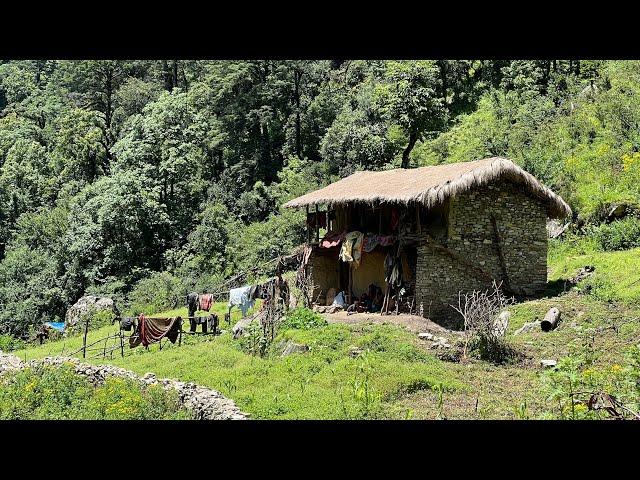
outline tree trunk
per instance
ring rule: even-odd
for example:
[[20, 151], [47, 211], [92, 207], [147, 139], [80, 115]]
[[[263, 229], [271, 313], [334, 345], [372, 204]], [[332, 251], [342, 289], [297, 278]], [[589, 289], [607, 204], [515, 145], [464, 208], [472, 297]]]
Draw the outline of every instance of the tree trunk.
[[172, 71], [172, 78], [173, 88], [179, 87], [178, 86], [178, 62], [177, 60], [173, 60]]
[[302, 76], [302, 72], [297, 69], [294, 73], [294, 82], [295, 88], [294, 92], [296, 108], [296, 153], [299, 159], [302, 155], [301, 136], [301, 126], [300, 103], [300, 84]]
[[441, 96], [446, 103], [448, 85], [447, 84], [447, 60], [438, 60], [438, 64], [440, 72], [441, 88]]
[[409, 142], [402, 155], [402, 159], [401, 168], [409, 168], [409, 156], [416, 143], [418, 139], [417, 133], [412, 131], [409, 137]]
[[164, 61], [163, 59], [162, 64], [165, 90], [170, 91], [171, 91], [173, 87], [172, 80], [168, 63], [165, 59]]

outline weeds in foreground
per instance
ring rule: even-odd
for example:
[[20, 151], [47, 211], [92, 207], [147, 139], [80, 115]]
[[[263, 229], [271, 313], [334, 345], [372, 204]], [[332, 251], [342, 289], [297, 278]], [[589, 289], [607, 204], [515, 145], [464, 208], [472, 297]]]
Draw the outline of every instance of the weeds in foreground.
[[116, 378], [107, 378], [103, 385], [95, 387], [85, 378], [75, 373], [73, 366], [40, 366], [6, 374], [0, 378], [0, 419], [95, 419], [189, 419], [188, 413], [179, 407], [177, 393], [165, 390], [160, 386], [143, 387], [134, 381]]
[[594, 329], [587, 329], [581, 334], [577, 343], [573, 345], [571, 354], [560, 360], [555, 368], [543, 374], [543, 383], [548, 399], [552, 405], [552, 414], [555, 418], [566, 419], [600, 419], [605, 418], [628, 419], [640, 419], [640, 346], [634, 346], [627, 351], [625, 358], [625, 365], [616, 364], [610, 365], [597, 365], [598, 353], [595, 346], [596, 338]]
[[382, 395], [373, 388], [372, 381], [374, 370], [370, 360], [371, 353], [368, 349], [360, 357], [360, 361], [357, 367], [356, 372], [351, 382], [348, 391], [348, 395], [345, 396], [344, 389], [340, 391], [340, 404], [342, 412], [345, 418], [357, 418], [372, 419], [380, 417], [382, 410]]

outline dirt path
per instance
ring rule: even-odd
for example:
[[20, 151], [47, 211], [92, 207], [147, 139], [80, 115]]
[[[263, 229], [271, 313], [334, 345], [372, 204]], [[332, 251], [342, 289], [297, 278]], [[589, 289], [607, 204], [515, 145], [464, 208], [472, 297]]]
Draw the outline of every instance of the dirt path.
[[344, 311], [331, 314], [322, 314], [327, 320], [330, 323], [361, 324], [369, 323], [378, 324], [392, 324], [402, 326], [415, 333], [427, 332], [444, 334], [454, 332], [443, 327], [428, 319], [415, 315], [402, 314], [398, 315], [385, 315], [366, 313], [356, 313], [349, 315]]

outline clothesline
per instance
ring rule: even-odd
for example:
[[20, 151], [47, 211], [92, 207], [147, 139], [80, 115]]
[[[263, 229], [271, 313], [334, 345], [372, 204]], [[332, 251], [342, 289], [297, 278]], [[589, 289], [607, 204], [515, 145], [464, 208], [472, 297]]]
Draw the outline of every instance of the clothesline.
[[281, 255], [265, 262], [261, 264], [251, 267], [241, 272], [227, 280], [215, 286], [210, 293], [217, 298], [224, 294], [228, 294], [231, 286], [235, 282], [239, 282], [234, 286], [241, 286], [239, 280], [244, 278], [247, 274], [256, 272], [262, 270], [267, 266], [277, 261], [281, 261], [284, 257], [288, 257], [291, 255]]

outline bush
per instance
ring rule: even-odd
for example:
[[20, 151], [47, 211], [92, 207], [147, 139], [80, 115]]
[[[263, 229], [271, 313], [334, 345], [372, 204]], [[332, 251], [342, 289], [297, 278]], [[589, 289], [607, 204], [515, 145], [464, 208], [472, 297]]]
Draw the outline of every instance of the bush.
[[317, 313], [305, 307], [300, 307], [290, 311], [283, 320], [279, 328], [284, 329], [290, 328], [291, 329], [300, 329], [304, 330], [322, 327], [328, 325], [326, 319]]
[[160, 386], [142, 387], [133, 380], [114, 378], [108, 378], [103, 385], [94, 388], [86, 378], [75, 373], [72, 365], [58, 367], [50, 366], [39, 366], [4, 375], [0, 380], [0, 419], [96, 419], [178, 419], [189, 418], [187, 412], [179, 408], [177, 393], [163, 390]]
[[640, 247], [640, 219], [636, 217], [629, 217], [622, 220], [615, 221], [610, 224], [605, 224], [587, 229], [587, 233], [595, 238], [600, 247], [606, 251], [625, 250]]
[[505, 340], [507, 325], [498, 322], [500, 313], [513, 303], [513, 299], [505, 297], [499, 285], [494, 282], [492, 291], [476, 291], [466, 294], [459, 293], [459, 305], [453, 308], [462, 316], [464, 323], [464, 343], [463, 356], [466, 357], [468, 352], [473, 350], [477, 351], [481, 359], [487, 360], [497, 363], [501, 363], [518, 355]]
[[184, 298], [186, 294], [186, 290], [181, 280], [177, 277], [167, 272], [159, 272], [139, 281], [132, 290], [129, 295], [130, 307], [132, 314], [136, 314], [143, 313], [148, 315], [162, 311], [176, 308], [184, 303]]
[[7, 334], [2, 334], [0, 337], [0, 351], [8, 352], [12, 351], [19, 350], [25, 347], [26, 342], [22, 340]]

